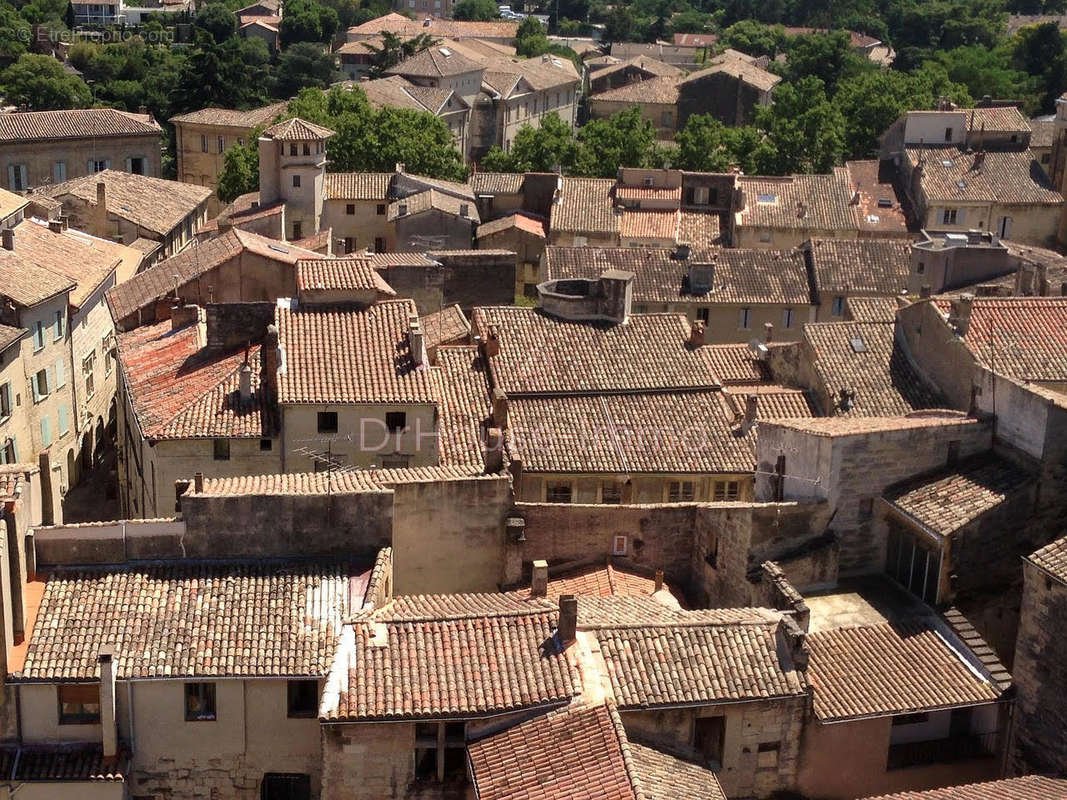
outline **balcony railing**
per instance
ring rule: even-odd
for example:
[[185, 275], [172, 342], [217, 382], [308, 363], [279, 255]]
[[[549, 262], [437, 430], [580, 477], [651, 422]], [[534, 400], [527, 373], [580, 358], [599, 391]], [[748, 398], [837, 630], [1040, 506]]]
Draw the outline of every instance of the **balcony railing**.
[[984, 734], [952, 737], [938, 740], [892, 744], [889, 748], [887, 769], [890, 770], [935, 764], [950, 763], [959, 761], [995, 757], [998, 750], [999, 732]]

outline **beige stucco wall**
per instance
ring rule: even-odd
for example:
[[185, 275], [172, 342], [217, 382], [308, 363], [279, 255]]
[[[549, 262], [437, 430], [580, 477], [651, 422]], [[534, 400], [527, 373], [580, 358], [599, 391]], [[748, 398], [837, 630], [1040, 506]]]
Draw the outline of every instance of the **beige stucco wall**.
[[88, 175], [88, 163], [90, 159], [109, 161], [111, 170], [127, 171], [126, 160], [131, 157], [145, 158], [145, 174], [151, 177], [160, 177], [161, 139], [160, 133], [142, 136], [114, 137], [101, 137], [51, 142], [31, 141], [0, 144], [0, 175], [4, 188], [9, 189], [9, 165], [25, 165], [28, 187], [56, 184], [53, 168], [56, 162], [64, 162], [67, 180]]
[[194, 233], [207, 219], [207, 211], [210, 198], [204, 200], [179, 223], [167, 233], [163, 234], [148, 230], [112, 213], [99, 214], [95, 200], [90, 202], [68, 194], [58, 198], [63, 203], [64, 211], [70, 218], [70, 226], [87, 232], [95, 236], [120, 242], [128, 245], [140, 237], [162, 242], [159, 259], [170, 257], [192, 242]]
[[546, 502], [547, 484], [559, 482], [571, 483], [572, 502], [580, 504], [602, 503], [603, 484], [625, 483], [628, 479], [632, 482], [631, 498], [626, 497], [627, 488], [623, 488], [623, 503], [655, 504], [668, 502], [671, 481], [693, 482], [694, 498], [689, 502], [710, 501], [713, 495], [715, 481], [735, 481], [739, 482], [740, 500], [752, 499], [752, 474], [698, 474], [690, 473], [668, 474], [611, 474], [593, 473], [577, 474], [524, 472], [519, 489], [519, 499], [525, 502]]
[[[391, 250], [395, 249], [393, 227], [387, 220], [386, 208], [380, 215], [377, 211], [379, 205], [387, 208], [388, 200], [345, 200], [328, 200], [324, 202], [322, 226], [332, 228], [333, 240], [353, 238], [353, 251], [374, 250], [376, 237], [382, 239], [384, 249]], [[347, 205], [354, 205], [354, 214], [347, 214]], [[342, 245], [336, 245], [339, 254], [343, 249]]]
[[0, 448], [9, 439], [13, 439], [15, 446], [15, 457], [18, 462], [36, 464], [36, 448], [32, 432], [29, 410], [32, 406], [32, 394], [28, 386], [23, 359], [32, 349], [32, 339], [28, 336], [0, 352], [0, 385], [9, 384], [11, 403], [11, 415], [5, 418], [0, 418]]
[[[705, 324], [705, 344], [749, 343], [753, 338], [764, 339], [766, 322], [773, 325], [773, 341], [798, 341], [802, 336], [802, 327], [805, 322], [815, 321], [816, 308], [806, 304], [779, 304], [701, 303], [697, 302], [675, 303], [648, 303], [635, 300], [633, 309], [635, 313], [648, 313], [663, 312], [684, 313], [691, 324], [698, 319], [698, 310], [708, 308], [708, 318]], [[748, 328], [741, 327], [741, 311], [744, 307], [750, 310]], [[785, 309], [792, 309], [792, 326], [785, 328]]]
[[[989, 230], [999, 236], [1002, 217], [1010, 217], [1011, 221], [1007, 238], [1019, 243], [1043, 246], [1049, 246], [1054, 243], [1062, 209], [1062, 204], [1050, 205], [1005, 205], [993, 203], [970, 203], [947, 200], [930, 199], [925, 201], [926, 210], [924, 228], [964, 233], [969, 229]], [[946, 207], [959, 209], [958, 224], [950, 225], [943, 222], [943, 212]]]
[[[749, 223], [744, 218], [741, 212], [738, 212], [733, 232], [732, 246], [739, 248], [774, 249], [791, 249], [799, 246], [809, 239], [814, 238], [858, 239], [858, 230], [833, 230], [790, 228], [769, 228]], [[771, 234], [769, 240], [763, 240], [762, 235], [767, 233]]]
[[[224, 152], [235, 144], [246, 141], [252, 132], [251, 128], [184, 122], [174, 122], [178, 181], [215, 188], [219, 172], [224, 168]], [[217, 198], [212, 195], [209, 213], [217, 213], [219, 206]], [[222, 149], [219, 148], [219, 137], [222, 137]], [[202, 143], [201, 136], [206, 137], [206, 143]]]

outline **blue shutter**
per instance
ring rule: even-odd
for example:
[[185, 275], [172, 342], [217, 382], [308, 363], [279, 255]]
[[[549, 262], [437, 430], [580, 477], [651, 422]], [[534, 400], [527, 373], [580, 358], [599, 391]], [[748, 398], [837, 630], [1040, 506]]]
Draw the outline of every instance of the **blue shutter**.
[[16, 189], [15, 169], [15, 165], [9, 165], [8, 168], [9, 185], [9, 189], [13, 191]]
[[50, 445], [52, 441], [49, 417], [43, 416], [40, 422], [42, 441], [43, 446], [46, 447]]
[[65, 385], [65, 373], [63, 361], [61, 360], [56, 362], [55, 369], [55, 386], [58, 387]]
[[69, 432], [68, 419], [68, 411], [66, 405], [61, 405], [58, 413], [59, 421], [59, 432], [61, 436]]

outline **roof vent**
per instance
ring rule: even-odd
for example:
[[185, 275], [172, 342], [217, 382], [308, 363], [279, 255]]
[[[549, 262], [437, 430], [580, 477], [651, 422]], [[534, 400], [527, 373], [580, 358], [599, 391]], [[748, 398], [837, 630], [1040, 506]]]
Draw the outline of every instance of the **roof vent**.
[[451, 56], [452, 52], [446, 47], [442, 47], [438, 49], [440, 53], [447, 58]]
[[859, 336], [857, 336], [850, 339], [850, 343], [852, 350], [856, 353], [864, 353], [868, 352], [868, 349], [863, 338]]
[[405, 203], [399, 203], [398, 206], [398, 216], [406, 216], [408, 212], [408, 205]]
[[877, 203], [878, 207], [883, 208], [892, 208], [893, 204], [892, 199], [884, 197], [879, 197]]

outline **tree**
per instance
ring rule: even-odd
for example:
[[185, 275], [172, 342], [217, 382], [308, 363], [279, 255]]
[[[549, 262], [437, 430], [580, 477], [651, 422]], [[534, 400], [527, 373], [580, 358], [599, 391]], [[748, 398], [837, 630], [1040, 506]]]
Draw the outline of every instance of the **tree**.
[[455, 20], [476, 21], [488, 21], [500, 18], [499, 8], [495, 0], [461, 0], [452, 8], [452, 15]]
[[866, 70], [874, 70], [878, 68], [867, 59], [858, 56], [852, 52], [849, 33], [842, 31], [834, 31], [829, 33], [797, 36], [793, 38], [788, 51], [787, 78], [794, 83], [806, 76], [815, 76], [823, 82], [827, 94], [832, 96], [840, 80], [848, 76]]
[[299, 42], [284, 50], [278, 59], [276, 94], [280, 97], [292, 97], [304, 87], [313, 87], [326, 88], [335, 81], [338, 75], [333, 55], [323, 51], [322, 46], [309, 42]]
[[637, 24], [633, 14], [626, 6], [617, 5], [609, 15], [605, 25], [604, 38], [609, 42], [623, 42], [635, 40], [637, 32]]
[[235, 37], [218, 46], [209, 34], [198, 30], [196, 42], [180, 66], [174, 87], [169, 95], [172, 109], [175, 113], [182, 113], [209, 106], [233, 108], [250, 108], [262, 105], [269, 100], [274, 83], [269, 51], [261, 39]]
[[31, 36], [31, 26], [12, 6], [7, 3], [0, 3], [0, 60], [5, 64], [9, 64], [27, 52]]
[[776, 88], [774, 105], [757, 109], [757, 125], [767, 133], [766, 138], [760, 143], [754, 156], [758, 169], [762, 174], [779, 175], [794, 173], [828, 173], [841, 159], [844, 148], [845, 121], [838, 107], [827, 98], [823, 83], [818, 77], [808, 76], [795, 83], [782, 83]]
[[692, 115], [687, 120], [683, 129], [676, 134], [675, 141], [678, 146], [677, 167], [684, 170], [715, 172], [724, 172], [731, 162], [731, 157], [726, 148], [725, 126], [721, 122], [710, 115]]
[[216, 194], [222, 203], [229, 203], [242, 194], [258, 191], [259, 185], [259, 169], [257, 140], [261, 131], [256, 129], [248, 138], [247, 143], [239, 143], [230, 147], [224, 155], [224, 165], [218, 176], [216, 186]]
[[1067, 56], [1065, 52], [1064, 38], [1056, 23], [1047, 23], [1041, 25], [1026, 27], [1019, 31], [1014, 51], [1014, 63], [1021, 69], [1038, 79], [1041, 91], [1040, 106], [1042, 110], [1051, 111], [1067, 80]]
[[923, 66], [928, 72], [937, 66], [941, 67], [951, 82], [964, 86], [971, 97], [980, 98], [986, 95], [996, 98], [1024, 99], [1028, 112], [1037, 113], [1043, 101], [1041, 79], [1014, 67], [1011, 48], [1004, 45], [991, 49], [978, 44], [948, 50], [935, 52], [929, 66]]
[[656, 141], [655, 130], [651, 122], [642, 117], [640, 108], [635, 106], [619, 112], [606, 119], [593, 120], [579, 130], [577, 137], [580, 145], [575, 167], [576, 174], [593, 176], [614, 177], [620, 167], [640, 167], [648, 164], [651, 151]]
[[282, 46], [286, 47], [297, 42], [307, 41], [312, 42], [329, 42], [337, 31], [339, 24], [339, 17], [334, 9], [313, 0], [288, 0], [279, 29]]
[[223, 2], [210, 2], [197, 13], [193, 25], [209, 33], [217, 44], [221, 44], [233, 36], [237, 28], [237, 19], [233, 12], [226, 7]]
[[766, 56], [773, 58], [786, 49], [786, 36], [782, 27], [765, 25], [750, 19], [745, 19], [730, 26], [723, 32], [720, 38], [720, 43], [726, 47], [738, 50], [752, 56]]
[[0, 72], [0, 89], [8, 101], [21, 109], [33, 111], [77, 108], [89, 106], [92, 102], [92, 92], [83, 80], [65, 71], [59, 61], [49, 56], [24, 54], [16, 62]]
[[563, 122], [555, 112], [544, 115], [539, 128], [524, 126], [517, 133], [508, 154], [498, 148], [493, 148], [483, 161], [483, 166], [490, 171], [525, 172], [549, 172], [561, 168], [569, 171], [577, 160], [578, 146], [571, 128]]

